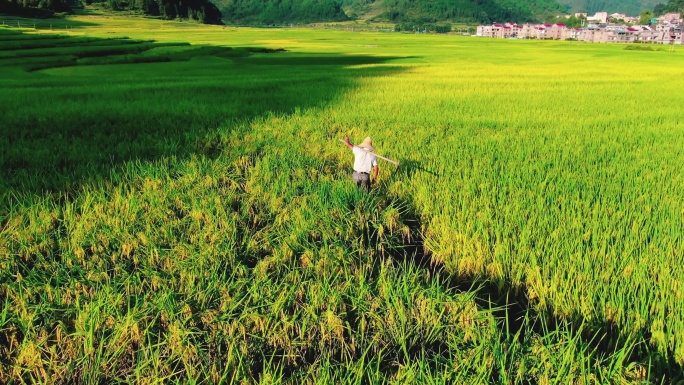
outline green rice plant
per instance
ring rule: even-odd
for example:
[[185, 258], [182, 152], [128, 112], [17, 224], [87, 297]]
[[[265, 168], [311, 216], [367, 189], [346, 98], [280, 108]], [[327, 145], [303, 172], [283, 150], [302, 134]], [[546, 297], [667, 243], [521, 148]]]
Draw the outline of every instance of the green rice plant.
[[[673, 91], [682, 79], [678, 54], [629, 51], [610, 45], [570, 45], [558, 42], [498, 41], [451, 36], [422, 36], [295, 29], [253, 30], [114, 17], [95, 21], [79, 16], [72, 21], [100, 24], [67, 31], [70, 38], [0, 31], [1, 42], [26, 49], [9, 51], [0, 62], [6, 92], [2, 98], [0, 205], [0, 367], [0, 382], [116, 382], [157, 383], [624, 383], [673, 382], [682, 375], [681, 302], [682, 201], [680, 95]], [[352, 156], [337, 140], [348, 135], [356, 140], [371, 135], [380, 153], [401, 162], [399, 168], [382, 163], [379, 182], [369, 194], [358, 190], [349, 179]], [[75, 45], [74, 35], [89, 39], [131, 37], [131, 45], [102, 39]], [[506, 296], [524, 300], [524, 312], [509, 310]]]

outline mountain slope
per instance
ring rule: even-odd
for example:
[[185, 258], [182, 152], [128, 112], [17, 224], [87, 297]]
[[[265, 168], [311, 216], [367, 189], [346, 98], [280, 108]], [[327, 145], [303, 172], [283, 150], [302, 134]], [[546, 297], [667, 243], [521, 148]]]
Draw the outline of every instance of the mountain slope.
[[663, 1], [659, 0], [561, 0], [561, 3], [568, 6], [571, 12], [586, 12], [592, 14], [599, 11], [602, 11], [610, 13], [624, 13], [631, 16], [637, 16], [642, 10], [647, 9], [653, 10], [656, 5]]
[[[169, 19], [189, 19], [209, 24], [221, 24], [221, 14], [217, 7], [209, 0], [83, 0], [87, 4], [96, 4], [111, 11], [132, 11], [151, 16], [159, 16]], [[25, 16], [48, 16], [56, 12], [69, 12], [76, 8], [82, 8], [83, 4], [81, 0], [0, 0], [0, 10], [10, 14]]]
[[217, 0], [213, 1], [222, 12], [224, 21], [236, 23], [278, 24], [295, 22], [340, 21], [349, 19], [343, 10], [341, 0]]
[[515, 0], [385, 0], [384, 5], [386, 18], [391, 21], [402, 21], [417, 20], [429, 22], [446, 20], [460, 22], [479, 22], [483, 23], [511, 21], [521, 22], [528, 21], [541, 21], [549, 16], [565, 11], [565, 7], [554, 0], [531, 0], [527, 1]]
[[550, 16], [563, 12], [567, 9], [555, 0], [374, 0], [213, 0], [223, 14], [224, 21], [234, 23], [256, 23], [273, 24], [297, 22], [334, 21], [357, 18], [383, 20], [393, 22], [436, 22], [441, 21], [464, 22], [525, 21], [541, 21]]
[[658, 16], [668, 12], [684, 12], [684, 0], [670, 0], [664, 4], [658, 4], [655, 8], [655, 12]]

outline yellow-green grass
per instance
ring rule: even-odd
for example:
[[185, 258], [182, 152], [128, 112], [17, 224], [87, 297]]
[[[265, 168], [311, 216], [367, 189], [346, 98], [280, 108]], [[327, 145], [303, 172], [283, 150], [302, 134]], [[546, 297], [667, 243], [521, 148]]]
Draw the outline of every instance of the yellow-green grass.
[[[677, 375], [684, 360], [681, 288], [682, 262], [684, 127], [681, 120], [682, 53], [625, 51], [623, 46], [549, 42], [488, 40], [470, 37], [337, 32], [301, 29], [243, 29], [112, 17], [76, 18], [99, 25], [70, 29], [68, 35], [119, 37], [235, 47], [285, 48], [290, 52], [228, 57], [201, 54], [180, 62], [54, 68], [3, 79], [12, 91], [4, 97], [3, 145], [20, 145], [7, 157], [17, 171], [4, 181], [0, 247], [5, 304], [0, 321], [5, 349], [0, 354], [6, 379], [62, 380], [82, 375], [94, 381], [217, 380], [344, 382], [392, 380], [479, 383], [660, 381], [660, 375]], [[550, 330], [529, 324], [507, 335], [506, 323], [475, 307], [471, 293], [455, 293], [445, 277], [401, 259], [403, 244], [413, 244], [420, 237], [430, 258], [456, 280], [479, 278], [528, 298], [534, 314], [550, 315], [570, 326]], [[349, 134], [356, 141], [371, 134], [380, 153], [403, 162], [398, 169], [383, 163], [379, 185], [370, 195], [358, 194], [348, 179], [352, 156], [336, 140]], [[55, 126], [59, 150], [35, 139]], [[648, 360], [672, 360], [670, 372], [651, 366]], [[149, 126], [140, 140], [129, 141], [141, 126]], [[64, 161], [69, 167], [53, 168], [52, 161]], [[645, 362], [631, 363], [630, 352]]]

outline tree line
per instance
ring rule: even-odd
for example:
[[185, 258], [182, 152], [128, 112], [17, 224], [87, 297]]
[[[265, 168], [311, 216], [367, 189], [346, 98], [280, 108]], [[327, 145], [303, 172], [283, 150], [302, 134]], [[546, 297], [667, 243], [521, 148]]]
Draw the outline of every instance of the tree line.
[[217, 5], [221, 10], [226, 21], [247, 24], [282, 24], [308, 22], [353, 20], [366, 13], [372, 8], [379, 8], [383, 11], [372, 19], [379, 21], [397, 22], [401, 31], [408, 30], [428, 29], [434, 31], [444, 29], [444, 22], [476, 22], [481, 23], [515, 21], [540, 21], [564, 11], [566, 7], [553, 0], [266, 0], [215, 0]]
[[[138, 11], [143, 14], [151, 16], [157, 16], [168, 19], [187, 19], [209, 24], [222, 24], [222, 15], [219, 9], [209, 0], [84, 0], [86, 4], [98, 4], [113, 11]], [[56, 12], [70, 12], [77, 8], [83, 8], [82, 0], [0, 0], [0, 8], [11, 14], [32, 17], [50, 16]]]
[[563, 3], [568, 5], [572, 13], [579, 12], [585, 12], [593, 15], [595, 12], [622, 13], [632, 16], [637, 16], [642, 9], [651, 8], [657, 3], [657, 0], [562, 0]]
[[420, 21], [426, 23], [431, 23], [444, 21], [485, 23], [514, 21], [519, 22], [530, 22], [541, 21], [549, 16], [564, 11], [565, 7], [554, 0], [533, 0], [527, 1], [515, 0], [390, 0], [385, 0], [384, 6], [385, 12], [383, 16], [389, 21], [402, 22]]
[[394, 30], [396, 32], [422, 32], [427, 33], [431, 32], [440, 33], [446, 33], [451, 32], [452, 28], [451, 23], [415, 23], [408, 22], [404, 23], [399, 23], [395, 25]]
[[373, 7], [383, 10], [375, 19], [400, 24], [400, 30], [420, 30], [440, 31], [445, 30], [443, 22], [464, 22], [483, 23], [512, 21], [521, 22], [534, 22], [544, 20], [566, 9], [555, 0], [212, 0], [137, 0], [0, 0], [0, 8], [14, 14], [66, 12], [87, 4], [96, 4], [113, 11], [137, 11], [146, 15], [162, 17], [168, 19], [190, 19], [205, 23], [219, 24], [223, 20], [237, 24], [281, 25], [285, 24], [351, 20], [368, 12]]
[[[221, 24], [223, 20], [238, 24], [281, 25], [285, 24], [351, 20], [366, 13], [380, 1], [382, 12], [374, 19], [396, 23], [396, 31], [416, 31], [445, 32], [451, 28], [448, 22], [490, 23], [511, 21], [520, 22], [537, 22], [541, 21], [564, 22], [571, 27], [582, 26], [582, 20], [573, 16], [569, 19], [555, 18], [568, 9], [554, 0], [215, 0], [130, 0], [0, 0], [0, 9], [8, 13], [26, 16], [47, 16], [54, 12], [68, 12], [85, 4], [96, 4], [114, 11], [137, 11], [143, 14], [170, 19], [189, 19], [204, 23]], [[669, 12], [684, 11], [684, 0], [669, 0], [664, 4], [657, 4], [652, 14], [657, 15]]]
[[658, 4], [654, 7], [654, 11], [655, 15], [662, 15], [671, 12], [684, 12], [684, 0], [669, 0], [667, 3], [663, 4], [664, 3]]
[[114, 11], [139, 11], [147, 15], [154, 16], [158, 16], [168, 19], [187, 19], [209, 24], [222, 24], [222, 15], [217, 6], [208, 0], [85, 0], [86, 4], [100, 4]]
[[266, 25], [292, 23], [305, 23], [325, 21], [339, 21], [348, 20], [349, 18], [343, 9], [341, 0], [270, 0], [266, 1], [258, 0], [216, 0], [216, 4], [221, 10], [226, 21], [241, 24], [262, 24]]
[[46, 17], [51, 15], [55, 12], [68, 12], [81, 5], [79, 0], [0, 0], [0, 10], [9, 14], [28, 17]]

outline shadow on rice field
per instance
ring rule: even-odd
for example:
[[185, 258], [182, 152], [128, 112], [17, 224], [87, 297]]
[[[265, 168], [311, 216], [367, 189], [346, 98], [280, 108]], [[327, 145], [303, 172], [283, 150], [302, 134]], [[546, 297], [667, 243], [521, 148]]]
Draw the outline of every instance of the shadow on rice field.
[[[627, 363], [648, 363], [648, 373], [644, 378], [654, 382], [676, 382], [684, 378], [684, 373], [675, 360], [675, 353], [670, 349], [664, 351], [642, 342], [636, 342], [637, 338], [614, 323], [603, 319], [585, 320], [579, 313], [570, 318], [561, 318], [556, 316], [552, 307], [539, 308], [528, 296], [526, 287], [516, 287], [508, 280], [500, 279], [496, 280], [486, 276], [463, 274], [433, 259], [425, 246], [423, 236], [425, 228], [420, 215], [410, 200], [394, 197], [394, 204], [401, 209], [400, 222], [407, 225], [410, 230], [410, 235], [404, 238], [401, 246], [390, 250], [390, 257], [401, 265], [410, 265], [422, 269], [428, 277], [438, 280], [443, 288], [448, 291], [462, 293], [475, 293], [474, 299], [480, 309], [489, 310], [504, 331], [501, 344], [510, 343], [511, 337], [523, 345], [530, 345], [530, 339], [540, 336], [564, 335], [566, 339], [573, 340], [584, 349], [586, 354], [596, 360], [610, 360], [619, 356]], [[412, 159], [401, 159], [401, 166], [393, 172], [390, 181], [411, 179], [419, 174], [438, 179], [442, 175]], [[420, 346], [421, 351], [429, 351], [438, 356], [447, 352], [446, 345], [438, 341], [428, 346]], [[650, 330], [644, 329], [637, 332], [642, 334], [642, 341], [650, 341]], [[498, 383], [502, 380], [494, 375], [493, 381]]]
[[[672, 383], [683, 380], [684, 373], [675, 360], [675, 353], [670, 349], [664, 352], [646, 343], [636, 341], [634, 337], [614, 323], [602, 319], [586, 320], [579, 314], [571, 318], [561, 318], [556, 316], [552, 307], [539, 309], [528, 296], [526, 287], [516, 287], [508, 280], [493, 280], [486, 276], [462, 274], [431, 258], [430, 253], [425, 246], [423, 236], [425, 227], [417, 210], [410, 201], [399, 197], [386, 197], [401, 211], [399, 222], [408, 226], [410, 232], [399, 245], [389, 250], [388, 257], [397, 262], [401, 266], [412, 266], [423, 271], [428, 280], [435, 279], [447, 292], [475, 294], [473, 298], [479, 309], [490, 312], [503, 332], [500, 336], [502, 345], [511, 344], [513, 340], [523, 346], [530, 346], [534, 338], [560, 336], [560, 342], [571, 341], [582, 347], [585, 355], [596, 362], [622, 362], [626, 367], [648, 363], [648, 373], [643, 373], [643, 378], [654, 383], [663, 382]], [[441, 339], [426, 345], [422, 344], [414, 347], [411, 357], [418, 358], [417, 354], [428, 352], [432, 363], [436, 357], [448, 361], [449, 345]], [[438, 179], [441, 175], [423, 166], [416, 160], [402, 160], [402, 167], [396, 169], [390, 180], [409, 178], [417, 172], [424, 172]], [[398, 362], [385, 362], [384, 372], [388, 375], [396, 374], [393, 369]], [[490, 378], [491, 383], [508, 383], [493, 372]], [[374, 234], [368, 234], [368, 244], [381, 244]], [[650, 332], [642, 329], [646, 341], [650, 340]], [[383, 190], [379, 195], [387, 195]]]
[[124, 39], [107, 39], [23, 33], [0, 28], [0, 66], [5, 90], [0, 108], [3, 118], [0, 129], [0, 144], [9, 150], [0, 155], [1, 187], [8, 192], [37, 191], [68, 192], [85, 182], [107, 179], [111, 169], [129, 160], [153, 161], [168, 157], [183, 157], [193, 153], [214, 156], [222, 136], [237, 129], [245, 129], [249, 122], [260, 117], [286, 114], [328, 104], [355, 84], [358, 77], [380, 76], [402, 70], [396, 66], [352, 67], [356, 65], [389, 63], [394, 57], [322, 54], [293, 54], [280, 49], [214, 47]]

